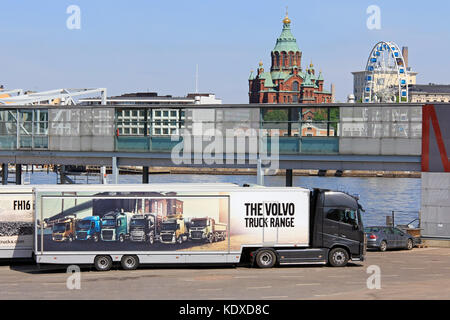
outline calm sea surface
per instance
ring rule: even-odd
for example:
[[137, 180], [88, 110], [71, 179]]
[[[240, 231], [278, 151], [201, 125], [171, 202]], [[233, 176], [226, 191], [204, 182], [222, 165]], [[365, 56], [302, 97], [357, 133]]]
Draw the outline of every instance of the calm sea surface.
[[[294, 186], [309, 188], [323, 188], [343, 191], [360, 196], [360, 202], [365, 210], [363, 217], [365, 225], [385, 224], [386, 216], [395, 212], [395, 224], [406, 224], [417, 218], [420, 209], [421, 193], [421, 180], [414, 178], [375, 178], [339, 177], [294, 176]], [[250, 175], [209, 175], [167, 174], [151, 174], [149, 178], [151, 183], [203, 183], [226, 182], [241, 184], [245, 183], [256, 183], [256, 176]], [[32, 184], [57, 184], [57, 177], [55, 173], [37, 172], [29, 175], [28, 181]], [[265, 176], [265, 186], [285, 186], [285, 176]], [[142, 179], [141, 175], [119, 175], [119, 184], [128, 184], [141, 183]], [[91, 176], [90, 183], [94, 182], [96, 178]]]

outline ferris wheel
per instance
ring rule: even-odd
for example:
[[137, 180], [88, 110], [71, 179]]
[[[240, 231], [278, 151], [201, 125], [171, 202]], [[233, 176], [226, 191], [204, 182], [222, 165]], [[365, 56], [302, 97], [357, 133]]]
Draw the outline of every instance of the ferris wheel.
[[364, 91], [362, 100], [364, 103], [381, 102], [408, 102], [408, 73], [402, 53], [398, 46], [393, 42], [387, 42], [381, 41], [374, 46], [369, 56], [366, 67]]

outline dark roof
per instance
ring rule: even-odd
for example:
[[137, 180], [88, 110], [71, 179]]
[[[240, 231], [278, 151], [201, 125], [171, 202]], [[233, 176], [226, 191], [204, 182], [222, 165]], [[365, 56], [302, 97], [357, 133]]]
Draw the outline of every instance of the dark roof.
[[409, 91], [412, 92], [419, 92], [437, 94], [450, 94], [450, 85], [435, 84], [431, 84], [425, 85], [416, 84], [414, 85], [409, 85]]

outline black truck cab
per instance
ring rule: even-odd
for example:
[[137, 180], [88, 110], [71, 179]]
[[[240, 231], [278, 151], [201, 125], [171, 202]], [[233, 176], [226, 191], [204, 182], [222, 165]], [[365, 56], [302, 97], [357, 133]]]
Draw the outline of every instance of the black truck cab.
[[313, 189], [311, 199], [311, 237], [310, 242], [312, 247], [317, 248], [325, 248], [331, 250], [335, 248], [344, 248], [350, 256], [346, 257], [350, 260], [363, 261], [365, 252], [364, 229], [361, 214], [362, 208], [358, 202], [358, 199], [354, 196], [341, 192], [319, 189]]

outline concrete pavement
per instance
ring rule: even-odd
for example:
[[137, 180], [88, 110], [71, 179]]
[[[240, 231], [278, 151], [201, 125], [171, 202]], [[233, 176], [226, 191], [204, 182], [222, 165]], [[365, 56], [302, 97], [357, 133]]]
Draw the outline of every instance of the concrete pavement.
[[[294, 266], [269, 269], [218, 267], [144, 267], [134, 271], [124, 271], [119, 269], [103, 272], [90, 271], [84, 268], [80, 275], [80, 289], [69, 290], [66, 283], [69, 276], [64, 269], [55, 270], [51, 267], [39, 271], [35, 265], [17, 264], [12, 265], [4, 264], [0, 266], [0, 299], [187, 299], [266, 300], [281, 299], [285, 300], [298, 299], [450, 299], [450, 248], [416, 248], [411, 251], [368, 252], [365, 263], [355, 263], [343, 268], [308, 266]], [[381, 289], [368, 289], [367, 282], [372, 273], [367, 273], [368, 266], [378, 266], [381, 273]]]

